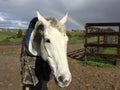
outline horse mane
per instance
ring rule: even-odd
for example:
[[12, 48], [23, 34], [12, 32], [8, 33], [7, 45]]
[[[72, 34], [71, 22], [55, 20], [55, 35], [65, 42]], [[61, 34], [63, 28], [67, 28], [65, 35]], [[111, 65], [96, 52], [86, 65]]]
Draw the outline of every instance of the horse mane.
[[59, 22], [57, 19], [53, 18], [47, 18], [48, 21], [50, 21], [51, 26], [57, 28], [58, 31], [59, 29], [59, 32], [64, 33], [65, 31], [65, 26], [60, 23]]

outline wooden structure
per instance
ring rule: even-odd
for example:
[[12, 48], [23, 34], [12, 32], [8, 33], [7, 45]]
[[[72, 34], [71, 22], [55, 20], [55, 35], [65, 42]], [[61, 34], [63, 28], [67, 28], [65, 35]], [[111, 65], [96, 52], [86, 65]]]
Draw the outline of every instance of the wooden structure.
[[85, 49], [83, 48], [79, 49], [78, 49], [67, 53], [67, 56], [74, 59], [79, 60], [83, 58], [85, 54], [83, 53], [85, 53]]
[[[112, 57], [120, 59], [120, 23], [87, 23], [85, 27], [86, 28], [85, 43], [85, 57], [90, 56], [97, 56]], [[110, 54], [106, 53], [102, 53], [102, 49], [103, 50], [107, 48], [114, 48], [115, 51], [116, 49], [116, 53], [112, 53]], [[91, 42], [89, 41], [90, 38], [97, 40], [93, 42]], [[109, 28], [105, 28], [107, 27], [111, 27], [114, 29]], [[89, 50], [89, 52], [86, 51]]]

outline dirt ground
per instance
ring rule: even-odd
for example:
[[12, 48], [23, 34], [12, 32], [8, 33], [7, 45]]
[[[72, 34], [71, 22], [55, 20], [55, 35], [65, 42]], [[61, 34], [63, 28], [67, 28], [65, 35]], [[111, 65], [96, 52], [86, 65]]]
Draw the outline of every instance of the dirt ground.
[[[72, 59], [68, 57], [69, 65], [72, 75], [72, 79], [73, 77], [71, 84], [66, 88], [60, 88], [55, 84], [54, 80], [51, 80], [48, 84], [48, 86], [49, 90], [120, 90], [120, 67], [110, 67], [104, 68], [89, 66], [84, 66], [79, 62], [76, 60]], [[11, 46], [10, 45], [6, 46], [0, 46], [0, 90], [22, 90], [21, 87], [20, 70], [20, 63], [19, 59], [20, 53], [20, 45], [15, 45]], [[72, 51], [73, 50], [78, 49], [82, 47], [82, 45], [69, 45], [68, 48], [68, 52]]]

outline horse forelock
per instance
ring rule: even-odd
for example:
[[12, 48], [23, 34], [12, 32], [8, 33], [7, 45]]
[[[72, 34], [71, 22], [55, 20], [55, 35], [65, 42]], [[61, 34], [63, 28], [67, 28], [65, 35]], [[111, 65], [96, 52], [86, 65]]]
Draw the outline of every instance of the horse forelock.
[[64, 33], [65, 31], [65, 26], [60, 23], [57, 19], [53, 18], [49, 18], [46, 20], [50, 21], [51, 26], [56, 28], [56, 29], [60, 31], [58, 32]]
[[[65, 33], [65, 26], [60, 23], [57, 19], [53, 18], [46, 18], [46, 20], [50, 22], [50, 25], [58, 30], [59, 32], [64, 33]], [[43, 22], [37, 21], [34, 29], [37, 29], [38, 27], [42, 27], [42, 25], [45, 26], [41, 23]], [[44, 28], [43, 27], [43, 29], [44, 29]]]

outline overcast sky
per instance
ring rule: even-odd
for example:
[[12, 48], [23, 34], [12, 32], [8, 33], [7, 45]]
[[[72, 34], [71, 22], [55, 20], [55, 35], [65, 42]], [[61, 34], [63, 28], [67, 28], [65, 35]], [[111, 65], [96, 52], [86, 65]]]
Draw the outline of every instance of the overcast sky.
[[120, 22], [120, 0], [0, 0], [0, 27], [18, 28], [27, 28], [29, 23], [32, 18], [36, 16], [36, 11], [39, 11], [43, 16], [48, 17], [54, 17], [58, 19], [58, 20], [62, 18], [66, 12], [69, 12], [69, 18], [66, 24], [67, 29], [83, 29], [83, 26], [81, 26], [86, 24], [84, 23], [93, 22]]

